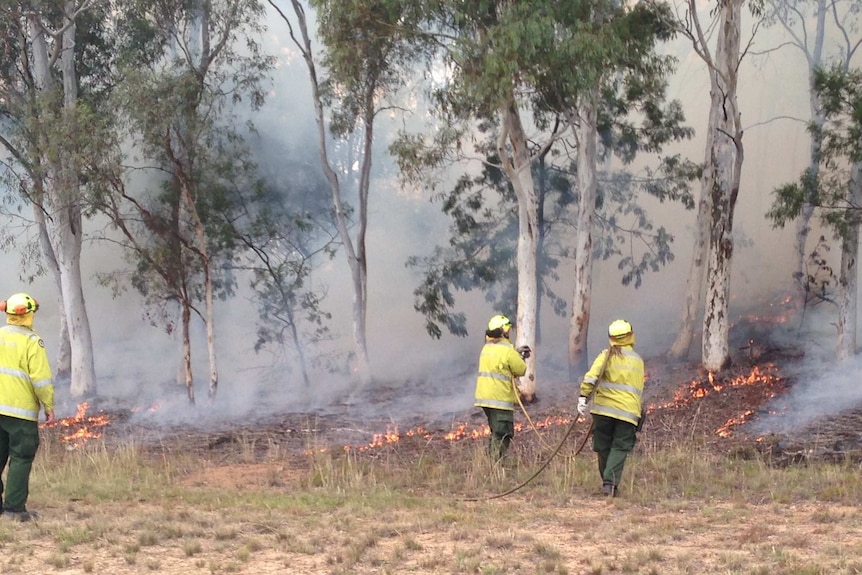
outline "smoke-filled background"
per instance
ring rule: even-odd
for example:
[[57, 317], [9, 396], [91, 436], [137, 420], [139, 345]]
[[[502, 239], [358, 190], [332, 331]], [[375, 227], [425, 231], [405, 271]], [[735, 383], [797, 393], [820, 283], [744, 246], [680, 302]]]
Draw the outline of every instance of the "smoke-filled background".
[[[368, 348], [376, 381], [387, 390], [388, 401], [370, 402], [375, 393], [354, 389], [348, 373], [316, 370], [309, 390], [284, 367], [286, 359], [270, 352], [254, 353], [257, 311], [241, 279], [237, 295], [217, 305], [216, 331], [220, 381], [215, 404], [188, 408], [184, 389], [176, 383], [180, 358], [179, 341], [144, 320], [140, 297], [132, 291], [117, 296], [94, 280], [98, 275], [128, 265], [110, 244], [85, 242], [83, 258], [87, 304], [94, 342], [99, 396], [145, 406], [157, 401], [165, 408], [147, 417], [174, 420], [246, 420], [269, 414], [323, 410], [332, 405], [347, 405], [359, 414], [371, 409], [394, 418], [423, 413], [434, 415], [471, 409], [474, 371], [488, 317], [496, 313], [479, 293], [459, 294], [458, 307], [467, 313], [470, 336], [462, 339], [446, 334], [438, 341], [426, 335], [423, 318], [412, 308], [419, 274], [404, 265], [408, 257], [429, 254], [435, 245], [446, 242], [448, 221], [425, 190], [401, 187], [395, 165], [385, 150], [397, 130], [405, 125], [421, 125], [427, 118], [391, 116], [377, 126], [368, 233]], [[807, 67], [798, 50], [789, 47], [770, 52], [787, 38], [780, 26], [759, 30], [751, 53], [743, 60], [739, 99], [745, 131], [745, 160], [734, 228], [735, 247], [732, 276], [732, 311], [766, 308], [773, 297], [791, 292], [793, 229], [775, 230], [765, 217], [775, 187], [797, 179], [809, 160]], [[640, 288], [622, 286], [615, 261], [595, 261], [589, 349], [591, 357], [606, 345], [605, 326], [618, 316], [631, 320], [636, 330], [638, 351], [648, 360], [665, 352], [675, 337], [690, 259], [695, 213], [677, 204], [647, 202], [650, 215], [674, 235], [674, 261], [659, 272], [648, 274]], [[278, 59], [265, 106], [250, 116], [258, 131], [248, 136], [264, 174], [290, 184], [295, 165], [320, 170], [308, 73], [281, 20], [272, 12], [263, 45]], [[842, 365], [838, 374], [823, 359], [831, 354], [835, 333], [829, 325], [835, 311], [824, 306], [811, 312], [822, 327], [806, 331], [805, 348], [812, 362], [800, 368], [795, 394], [785, 398], [782, 418], [762, 422], [764, 430], [784, 430], [862, 400], [858, 362]], [[705, 66], [682, 38], [663, 47], [680, 60], [668, 96], [680, 100], [696, 137], [667, 152], [680, 152], [697, 163], [702, 161], [709, 102], [709, 83]], [[328, 293], [323, 305], [332, 315], [333, 340], [326, 345], [347, 370], [352, 330], [350, 275], [342, 254], [316, 269], [311, 281]], [[568, 317], [559, 317], [544, 305], [537, 388], [565, 394]], [[4, 253], [3, 295], [26, 290], [42, 303], [34, 324], [52, 354], [56, 348], [58, 327], [53, 281], [39, 276], [30, 284], [19, 280], [20, 254]], [[197, 324], [193, 339], [197, 386], [206, 389], [205, 342], [202, 326]], [[564, 263], [556, 292], [569, 297], [570, 279]], [[75, 404], [68, 399], [57, 406], [60, 417], [74, 413]], [[101, 230], [103, 223], [90, 221], [93, 231]]]

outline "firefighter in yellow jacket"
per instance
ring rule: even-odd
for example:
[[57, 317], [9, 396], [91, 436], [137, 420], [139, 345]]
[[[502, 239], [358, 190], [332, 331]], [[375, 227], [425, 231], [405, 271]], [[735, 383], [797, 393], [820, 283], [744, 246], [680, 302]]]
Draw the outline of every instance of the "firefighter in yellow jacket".
[[[586, 415], [589, 410], [593, 417], [593, 450], [597, 453], [599, 470], [603, 483], [603, 495], [613, 497], [617, 495], [626, 458], [635, 446], [637, 427], [642, 415], [642, 398], [644, 386], [644, 361], [634, 350], [635, 338], [631, 324], [624, 320], [614, 320], [608, 330], [610, 347], [602, 351], [595, 360], [581, 382], [578, 409], [579, 415]], [[588, 397], [594, 393], [592, 409], [588, 409]]]
[[0, 480], [0, 494], [4, 495], [0, 511], [3, 517], [19, 521], [29, 521], [36, 513], [28, 512], [26, 507], [29, 491], [29, 478], [33, 462], [39, 446], [38, 422], [40, 409], [44, 408], [47, 423], [54, 420], [54, 390], [51, 371], [43, 340], [31, 327], [38, 304], [35, 299], [24, 293], [16, 293], [0, 303], [0, 310], [6, 313], [7, 325], [0, 327], [0, 472], [8, 464], [5, 487]]
[[492, 458], [499, 460], [504, 456], [514, 435], [514, 410], [518, 400], [515, 378], [526, 374], [525, 358], [529, 357], [530, 349], [526, 345], [516, 350], [509, 338], [512, 323], [505, 315], [495, 315], [490, 320], [485, 335], [485, 342], [480, 355], [474, 405], [483, 409], [491, 432], [490, 451]]

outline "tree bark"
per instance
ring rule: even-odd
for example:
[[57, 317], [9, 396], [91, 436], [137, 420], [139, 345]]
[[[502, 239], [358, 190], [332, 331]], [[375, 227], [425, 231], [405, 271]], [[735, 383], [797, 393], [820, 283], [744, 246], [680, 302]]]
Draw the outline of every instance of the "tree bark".
[[[825, 33], [825, 24], [828, 8], [826, 0], [817, 0], [815, 29], [812, 49], [805, 45], [800, 46], [806, 57], [808, 68], [810, 122], [816, 129], [811, 130], [811, 138], [809, 152], [809, 174], [806, 182], [805, 199], [795, 223], [794, 248], [796, 259], [796, 268], [794, 274], [799, 290], [799, 296], [804, 302], [807, 292], [807, 241], [810, 230], [810, 222], [815, 210], [818, 177], [820, 169], [821, 149], [822, 144], [820, 130], [824, 124], [825, 118], [815, 86], [816, 71], [822, 66], [822, 56]], [[789, 23], [783, 21], [784, 27], [789, 27]]]
[[710, 191], [712, 184], [711, 177], [707, 179], [707, 169], [701, 179], [701, 192], [695, 224], [692, 254], [687, 278], [683, 309], [675, 339], [666, 356], [672, 360], [683, 360], [688, 356], [694, 337], [702, 301], [704, 286], [706, 259], [708, 255], [710, 220], [712, 210], [711, 206], [712, 198]]
[[[539, 226], [537, 205], [538, 201], [531, 170], [532, 161], [528, 147], [527, 137], [522, 124], [519, 111], [513, 97], [501, 111], [502, 127], [498, 143], [498, 150], [504, 170], [515, 191], [518, 201], [519, 229], [517, 249], [518, 285], [518, 295], [516, 321], [516, 346], [527, 345], [535, 351], [536, 343], [536, 314], [538, 297], [537, 268], [537, 247]], [[527, 372], [520, 378], [519, 387], [526, 400], [531, 400], [536, 392], [536, 352], [527, 359]]]
[[[847, 238], [843, 240], [839, 280], [839, 301], [837, 323], [837, 333], [836, 356], [839, 361], [848, 360], [856, 354], [857, 339], [858, 277], [857, 263], [859, 251], [860, 218], [857, 214], [853, 214]], [[862, 162], [855, 162], [851, 169], [851, 175], [849, 184], [850, 204], [858, 210], [862, 203]]]
[[741, 124], [737, 101], [737, 72], [740, 44], [741, 6], [744, 0], [730, 0], [721, 6], [715, 61], [710, 69], [711, 94], [711, 107], [721, 110], [717, 117], [717, 124], [709, 127], [714, 138], [707, 169], [714, 171], [711, 193], [712, 198], [705, 306], [703, 326], [702, 363], [707, 370], [718, 373], [730, 364], [729, 343], [729, 288], [733, 249], [732, 227], [743, 157]]
[[569, 329], [568, 346], [568, 357], [569, 377], [571, 381], [580, 381], [587, 369], [587, 341], [591, 302], [591, 280], [593, 261], [592, 233], [594, 224], [597, 196], [597, 131], [596, 116], [598, 92], [593, 89], [588, 100], [580, 109], [573, 130], [577, 138], [577, 189], [578, 195], [577, 236], [575, 250], [572, 307]]
[[[96, 383], [91, 332], [83, 292], [80, 263], [83, 230], [80, 192], [74, 150], [65, 142], [57, 142], [52, 146], [56, 151], [56, 159], [47, 164], [51, 175], [49, 184], [45, 186], [45, 229], [57, 263], [66, 324], [68, 329], [71, 354], [71, 378], [70, 393], [74, 398], [96, 394]], [[77, 98], [77, 78], [74, 59], [74, 52], [76, 28], [74, 20], [66, 20], [62, 36], [60, 60], [63, 79], [62, 88], [63, 99], [55, 115], [56, 124], [50, 128], [53, 132], [45, 134], [46, 141], [60, 138], [56, 131], [59, 126], [74, 134]], [[33, 12], [29, 17], [30, 36], [34, 55], [34, 71], [38, 98], [50, 103], [54, 86], [47, 40], [48, 33], [37, 14]], [[63, 4], [67, 14], [76, 14], [75, 2], [68, 0]]]
[[[366, 114], [363, 166], [359, 184], [360, 194], [360, 231], [355, 244], [350, 234], [338, 173], [332, 168], [327, 149], [327, 130], [324, 109], [320, 91], [320, 87], [304, 10], [298, 0], [291, 0], [299, 25], [302, 41], [295, 39], [309, 70], [318, 140], [318, 151], [322, 168], [330, 186], [338, 233], [346, 253], [352, 281], [352, 293], [353, 333], [356, 374], [361, 385], [368, 385], [371, 381], [372, 375], [366, 340], [367, 275], [364, 234], [367, 223], [367, 200], [371, 163], [371, 145], [373, 141], [373, 114], [370, 120]], [[373, 98], [373, 93], [367, 93], [366, 99]]]

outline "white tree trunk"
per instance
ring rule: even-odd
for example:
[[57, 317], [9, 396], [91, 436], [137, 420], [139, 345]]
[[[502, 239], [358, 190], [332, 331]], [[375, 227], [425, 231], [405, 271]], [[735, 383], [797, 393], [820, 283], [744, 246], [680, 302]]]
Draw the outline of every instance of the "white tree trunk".
[[712, 197], [710, 193], [712, 185], [711, 170], [704, 170], [701, 180], [701, 192], [695, 226], [691, 259], [687, 278], [683, 309], [675, 339], [666, 356], [672, 360], [683, 360], [687, 358], [694, 336], [702, 300], [704, 286], [705, 268], [708, 252]]
[[587, 368], [587, 341], [591, 303], [591, 280], [593, 261], [592, 233], [594, 224], [597, 196], [597, 136], [596, 113], [597, 92], [593, 91], [590, 96], [590, 101], [585, 103], [579, 111], [579, 116], [574, 122], [573, 128], [577, 141], [577, 185], [578, 201], [577, 232], [574, 260], [574, 270], [572, 304], [568, 340], [568, 357], [569, 377], [571, 381], [580, 381]]
[[712, 163], [712, 154], [715, 143], [716, 133], [715, 127], [719, 125], [719, 116], [724, 112], [720, 106], [712, 105], [709, 112], [704, 159], [704, 169], [700, 180], [701, 187], [695, 226], [691, 259], [687, 279], [684, 304], [676, 337], [667, 355], [671, 360], [681, 360], [687, 358], [694, 337], [703, 297], [707, 261], [709, 254], [709, 240], [712, 215], [713, 190], [715, 179], [715, 173]]
[[187, 302], [181, 303], [181, 336], [182, 358], [182, 366], [188, 400], [191, 405], [195, 405], [195, 396], [193, 372], [191, 357], [190, 326], [191, 311]]
[[[817, 0], [815, 29], [812, 47], [805, 45], [800, 46], [806, 56], [808, 68], [810, 123], [818, 128], [812, 132], [809, 153], [809, 168], [812, 186], [819, 174], [821, 151], [821, 140], [818, 129], [823, 126], [825, 119], [815, 87], [815, 73], [822, 65], [822, 56], [825, 33], [825, 24], [828, 8], [826, 0]], [[797, 281], [801, 297], [805, 298], [807, 278], [807, 241], [810, 230], [810, 222], [815, 210], [812, 200], [815, 189], [806, 190], [806, 196], [795, 224], [794, 247], [796, 258], [796, 269], [793, 276]], [[782, 21], [785, 27], [789, 29], [791, 23]]]
[[[70, 393], [74, 398], [96, 393], [96, 382], [91, 333], [83, 291], [80, 264], [82, 237], [82, 209], [74, 150], [61, 144], [54, 146], [58, 157], [48, 165], [51, 175], [50, 182], [45, 188], [46, 231], [59, 269], [61, 293], [71, 352], [71, 380]], [[63, 108], [56, 115], [60, 125], [74, 131], [77, 97], [77, 79], [75, 70], [74, 51], [76, 28], [74, 21], [67, 21], [62, 36], [63, 51], [60, 56], [63, 79]], [[35, 82], [40, 96], [48, 95], [53, 86], [46, 33], [37, 13], [29, 16], [30, 37], [33, 45]], [[68, 14], [75, 14], [75, 2], [67, 1], [64, 6]], [[58, 136], [48, 134], [49, 138]]]
[[742, 163], [742, 132], [737, 101], [737, 72], [740, 42], [741, 6], [744, 0], [730, 0], [721, 6], [715, 61], [710, 69], [711, 89], [711, 107], [722, 110], [717, 116], [718, 124], [709, 128], [714, 137], [710, 160], [705, 168], [713, 170], [712, 201], [709, 254], [706, 281], [706, 296], [703, 327], [702, 363], [707, 370], [716, 372], [726, 368], [730, 361], [729, 346], [729, 288], [733, 249], [732, 226]]
[[[837, 323], [837, 335], [836, 356], [838, 360], [847, 360], [856, 354], [857, 337], [856, 325], [857, 321], [858, 293], [858, 269], [857, 264], [859, 249], [860, 217], [854, 214], [849, 236], [843, 241], [839, 280], [839, 303]], [[849, 187], [850, 204], [858, 210], [862, 205], [862, 162], [857, 162], [852, 165]]]
[[[502, 128], [498, 145], [498, 150], [505, 173], [512, 184], [518, 200], [519, 230], [517, 250], [518, 282], [518, 295], [516, 325], [517, 346], [527, 345], [535, 351], [536, 345], [536, 319], [538, 296], [537, 261], [537, 246], [539, 232], [538, 209], [538, 198], [531, 173], [531, 160], [527, 139], [516, 104], [513, 98], [507, 107], [501, 110]], [[536, 392], [536, 352], [527, 359], [527, 372], [520, 378], [519, 387], [526, 400], [531, 400]]]
[[59, 320], [59, 340], [53, 372], [55, 381], [62, 381], [68, 383], [71, 379], [71, 366], [72, 358], [71, 347], [64, 303], [62, 295], [62, 288], [60, 270], [48, 233], [48, 229], [44, 209], [44, 185], [40, 182], [34, 182], [34, 220], [39, 231], [39, 242], [42, 253], [46, 261], [46, 265], [54, 279], [56, 290], [56, 297]]
[[201, 263], [204, 276], [204, 299], [205, 307], [204, 318], [210, 374], [208, 389], [208, 397], [211, 401], [215, 398], [218, 386], [217, 356], [215, 346], [215, 321], [211, 267], [205, 230], [196, 206], [194, 196], [190, 190], [188, 182], [182, 181], [182, 196], [187, 211], [193, 223], [195, 236], [197, 244], [196, 255]]
[[[360, 206], [360, 218], [361, 234], [356, 247], [350, 233], [338, 175], [333, 168], [328, 156], [326, 119], [320, 92], [320, 87], [304, 10], [299, 0], [290, 0], [298, 21], [303, 43], [297, 45], [301, 50], [309, 72], [318, 138], [318, 151], [322, 168], [330, 186], [338, 233], [346, 253], [351, 275], [353, 294], [352, 306], [353, 312], [353, 332], [356, 376], [362, 386], [371, 383], [372, 375], [367, 347], [366, 334], [367, 285], [364, 239], [364, 230], [367, 223], [367, 206]], [[370, 173], [371, 152], [370, 141], [367, 137], [364, 152], [368, 157], [363, 159], [363, 175], [368, 178]], [[366, 136], [371, 136], [371, 123], [366, 122]], [[364, 183], [360, 181], [360, 195]], [[364, 182], [366, 194], [368, 182]]]

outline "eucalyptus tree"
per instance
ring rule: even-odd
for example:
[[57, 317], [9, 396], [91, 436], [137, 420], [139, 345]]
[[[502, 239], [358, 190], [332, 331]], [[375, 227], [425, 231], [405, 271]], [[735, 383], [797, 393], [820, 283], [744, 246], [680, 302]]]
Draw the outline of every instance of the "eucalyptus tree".
[[[323, 44], [323, 53], [316, 52], [304, 6], [297, 0], [290, 0], [292, 18], [273, 0], [268, 0], [288, 27], [291, 39], [302, 55], [308, 69], [311, 85], [321, 167], [330, 186], [334, 216], [339, 237], [350, 270], [352, 287], [353, 343], [357, 374], [362, 384], [368, 384], [373, 377], [367, 342], [367, 293], [368, 261], [366, 239], [369, 203], [372, 186], [372, 166], [375, 125], [380, 113], [390, 107], [404, 81], [417, 50], [412, 43], [402, 41], [408, 14], [398, 4], [380, 0], [347, 3], [330, 0], [311, 0], [317, 20], [317, 36]], [[346, 199], [345, 180], [351, 175], [338, 168], [332, 148], [355, 135], [360, 141], [356, 162], [359, 166], [355, 234], [351, 234], [350, 208]]]
[[857, 333], [859, 233], [862, 222], [862, 113], [862, 72], [856, 69], [848, 69], [845, 63], [838, 61], [831, 69], [816, 71], [813, 88], [822, 113], [822, 122], [812, 121], [811, 129], [821, 145], [816, 179], [811, 177], [811, 166], [801, 176], [798, 182], [784, 185], [775, 191], [775, 200], [768, 215], [776, 226], [781, 226], [798, 217], [813, 199], [824, 224], [833, 230], [834, 237], [841, 245], [841, 256], [838, 283], [836, 358], [843, 361], [856, 354]]
[[[259, 353], [270, 352], [276, 359], [273, 367], [279, 371], [279, 379], [285, 381], [284, 372], [297, 375], [308, 389], [312, 386], [311, 367], [331, 368], [328, 357], [317, 344], [333, 337], [328, 323], [332, 315], [322, 307], [328, 290], [315, 279], [314, 272], [323, 258], [333, 258], [338, 246], [337, 233], [329, 217], [327, 184], [314, 164], [303, 157], [284, 158], [283, 152], [276, 143], [264, 137], [253, 142], [251, 151], [259, 166], [258, 171], [261, 180], [254, 194], [237, 195], [232, 221], [238, 246], [244, 249], [230, 266], [250, 276], [253, 300], [259, 311], [259, 320], [254, 350]], [[283, 353], [287, 361], [278, 361]]]
[[[681, 30], [691, 41], [694, 51], [707, 67], [710, 83], [710, 108], [706, 139], [704, 164], [693, 251], [680, 327], [668, 356], [678, 358], [686, 354], [693, 338], [697, 314], [704, 296], [705, 308], [702, 323], [702, 364], [708, 371], [719, 372], [729, 364], [729, 315], [730, 277], [733, 252], [733, 219], [739, 192], [744, 155], [743, 130], [738, 100], [738, 83], [740, 60], [744, 54], [741, 50], [742, 7], [747, 0], [721, 0], [710, 13], [711, 20], [707, 26], [702, 21], [695, 0], [686, 0]], [[749, 5], [758, 23], [760, 3], [749, 1]], [[715, 46], [710, 46], [710, 30], [715, 32]]]
[[106, 57], [111, 51], [104, 28], [108, 12], [107, 2], [92, 0], [57, 0], [38, 3], [4, 0], [0, 5], [3, 48], [0, 59], [0, 141], [12, 160], [6, 166], [17, 180], [23, 201], [32, 206], [44, 263], [54, 277], [58, 290], [58, 306], [60, 313], [60, 351], [55, 371], [59, 377], [71, 377], [70, 391], [73, 396], [83, 396], [97, 393], [91, 330], [81, 277], [84, 202], [80, 163], [99, 152], [88, 131], [88, 123], [99, 121], [97, 109], [106, 89]]
[[[225, 273], [237, 243], [232, 218], [238, 195], [255, 186], [254, 166], [236, 128], [235, 105], [245, 100], [253, 110], [263, 102], [263, 82], [273, 61], [262, 53], [258, 42], [263, 12], [261, 3], [254, 0], [148, 0], [123, 4], [117, 24], [121, 44], [117, 75], [117, 121], [126, 140], [114, 140], [114, 158], [93, 166], [91, 178], [102, 186], [93, 199], [96, 208], [108, 216], [135, 267], [131, 282], [147, 300], [146, 312], [152, 320], [173, 332], [169, 302], [179, 306], [183, 370], [189, 401], [195, 403], [191, 355], [190, 324], [193, 312], [204, 320], [209, 368], [208, 397], [214, 399], [218, 384], [214, 298], [231, 293], [234, 277]], [[140, 157], [125, 159], [120, 146], [131, 146]]]
[[[592, 258], [597, 247], [593, 243], [596, 205], [600, 204], [597, 163], [614, 153], [627, 162], [639, 151], [658, 152], [664, 142], [691, 134], [679, 125], [682, 118], [679, 104], [664, 106], [666, 76], [673, 61], [655, 54], [655, 42], [669, 38], [674, 30], [668, 7], [660, 3], [640, 3], [627, 9], [610, 2], [537, 1], [472, 4], [441, 2], [426, 7], [428, 27], [423, 33], [440, 43], [447, 73], [442, 85], [433, 93], [434, 111], [442, 125], [433, 136], [406, 135], [395, 147], [403, 172], [415, 181], [427, 180], [429, 171], [445, 168], [451, 160], [478, 160], [505, 175], [503, 183], [517, 213], [517, 311], [518, 343], [534, 347], [537, 337], [539, 247], [544, 224], [540, 216], [545, 205], [535, 178], [547, 172], [535, 168], [546, 158], [552, 159], [558, 172], [566, 174], [575, 193], [574, 270], [568, 352], [570, 375], [578, 378], [584, 370], [590, 307]], [[534, 389], [537, 352], [528, 361], [527, 381], [521, 384], [528, 394]], [[427, 303], [450, 306], [453, 298], [448, 288]], [[479, 202], [468, 197], [466, 207], [478, 213]], [[489, 210], [482, 215], [486, 222], [494, 215]], [[659, 241], [668, 242], [670, 236], [658, 234]]]
[[768, 22], [779, 25], [786, 31], [789, 45], [797, 49], [804, 59], [808, 73], [808, 87], [809, 117], [807, 122], [810, 126], [809, 164], [806, 174], [806, 198], [795, 221], [794, 243], [796, 258], [796, 268], [793, 274], [803, 296], [808, 292], [810, 279], [806, 270], [809, 256], [807, 241], [810, 230], [810, 222], [817, 204], [817, 181], [820, 165], [822, 127], [825, 121], [824, 111], [815, 85], [817, 74], [823, 67], [832, 68], [836, 66], [847, 72], [862, 39], [858, 34], [859, 14], [862, 4], [859, 0], [767, 0], [765, 16]]

